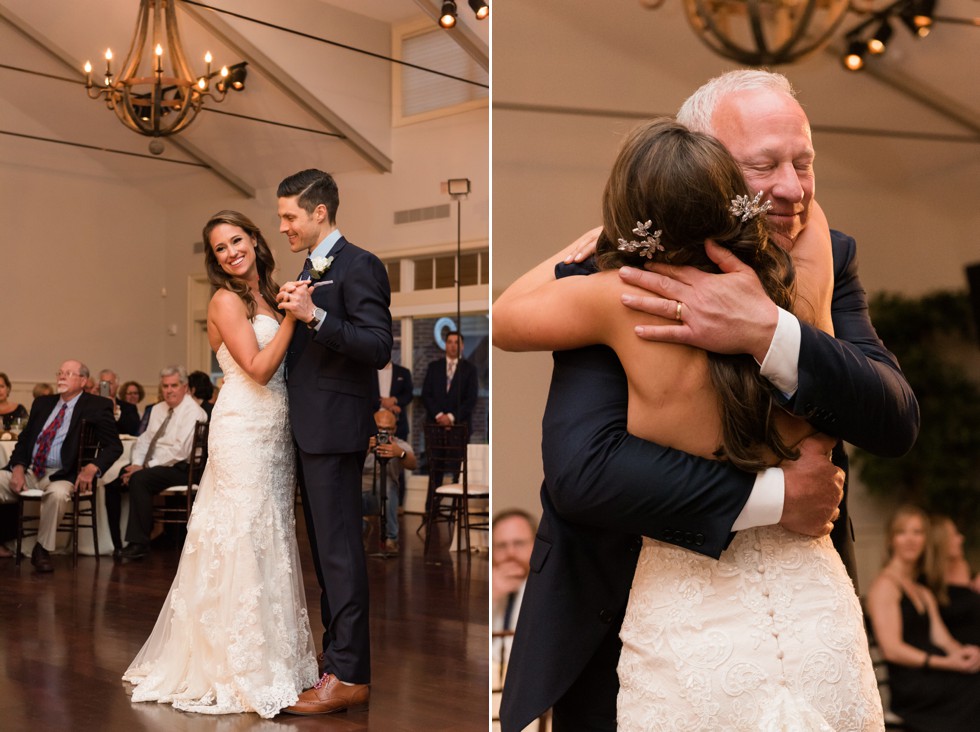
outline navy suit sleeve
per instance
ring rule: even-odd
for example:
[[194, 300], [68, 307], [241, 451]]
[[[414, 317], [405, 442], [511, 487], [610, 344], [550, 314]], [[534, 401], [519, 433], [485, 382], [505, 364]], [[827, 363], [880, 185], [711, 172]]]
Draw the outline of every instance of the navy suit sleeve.
[[787, 407], [823, 432], [836, 436], [872, 453], [886, 457], [898, 457], [909, 451], [914, 443], [919, 430], [919, 411], [917, 401], [896, 360], [877, 336], [869, 317], [866, 294], [858, 278], [855, 241], [839, 232], [832, 232], [834, 241], [835, 284], [832, 309], [835, 338], [802, 322], [798, 391]]
[[377, 258], [364, 250], [344, 271], [343, 294], [346, 317], [341, 317], [327, 309], [327, 314], [314, 337], [315, 341], [343, 354], [351, 359], [381, 369], [390, 359], [392, 344], [390, 307], [390, 286], [384, 264]]
[[[479, 377], [475, 365], [467, 361], [468, 367], [465, 374], [466, 378], [461, 382], [460, 387], [462, 391], [457, 421], [470, 423], [472, 414], [476, 406], [478, 399]], [[460, 363], [464, 363], [461, 359]]]
[[440, 412], [438, 400], [439, 380], [440, 373], [439, 372], [438, 362], [431, 362], [428, 367], [423, 383], [422, 394], [423, 403], [425, 407], [429, 419], [434, 419], [436, 415]]

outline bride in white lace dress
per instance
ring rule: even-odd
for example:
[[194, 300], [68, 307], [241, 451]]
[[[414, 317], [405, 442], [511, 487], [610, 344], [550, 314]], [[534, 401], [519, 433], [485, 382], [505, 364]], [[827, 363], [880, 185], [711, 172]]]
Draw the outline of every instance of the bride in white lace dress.
[[224, 210], [211, 218], [204, 230], [207, 270], [216, 291], [208, 308], [208, 335], [225, 377], [211, 420], [208, 461], [193, 509], [176, 576], [151, 635], [122, 678], [133, 683], [132, 700], [170, 703], [182, 711], [217, 714], [255, 711], [265, 718], [296, 702], [299, 693], [316, 681], [318, 674], [296, 542], [294, 511], [295, 459], [287, 415], [287, 399], [282, 363], [296, 321], [289, 315], [280, 323], [274, 305], [278, 286], [272, 280], [273, 257], [258, 228], [242, 214]]
[[[598, 274], [554, 279], [554, 267], [568, 251], [560, 253], [514, 283], [494, 304], [494, 321], [520, 325], [512, 343], [495, 330], [495, 345], [561, 350], [603, 343], [616, 351], [628, 379], [628, 431], [633, 435], [701, 457], [726, 460], [753, 473], [810, 449], [829, 454], [832, 438], [807, 439], [813, 428], [777, 408], [752, 356], [711, 354], [682, 344], [644, 341], [634, 335], [634, 326], [650, 324], [651, 316], [624, 308], [620, 297], [631, 289], [617, 276], [619, 266], [641, 267], [651, 261], [718, 271], [706, 252], [705, 240], [710, 238], [741, 261], [729, 266], [752, 270], [775, 303], [829, 332], [833, 274], [829, 229], [819, 207], [812, 203], [809, 222], [789, 255], [771, 240], [765, 222], [765, 203], [753, 198], [733, 157], [715, 140], [664, 118], [642, 125], [627, 138], [613, 167], [603, 200], [603, 231], [597, 247]], [[882, 711], [868, 650], [860, 606], [850, 579], [828, 536], [816, 540], [770, 526], [740, 532], [718, 561], [671, 544], [644, 539], [621, 632], [617, 724], [620, 731], [750, 730], [831, 731], [883, 729]]]

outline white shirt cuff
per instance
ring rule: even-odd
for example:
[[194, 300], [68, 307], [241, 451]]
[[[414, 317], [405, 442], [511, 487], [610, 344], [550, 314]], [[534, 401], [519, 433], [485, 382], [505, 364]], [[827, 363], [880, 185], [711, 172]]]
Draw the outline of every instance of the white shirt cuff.
[[758, 473], [751, 493], [748, 500], [733, 525], [732, 532], [755, 527], [778, 524], [781, 518], [783, 510], [785, 488], [783, 471], [779, 468], [770, 468]]
[[799, 382], [799, 359], [801, 339], [801, 327], [796, 317], [779, 307], [777, 325], [768, 351], [760, 367], [760, 374], [776, 387], [788, 398], [793, 396], [797, 391]]

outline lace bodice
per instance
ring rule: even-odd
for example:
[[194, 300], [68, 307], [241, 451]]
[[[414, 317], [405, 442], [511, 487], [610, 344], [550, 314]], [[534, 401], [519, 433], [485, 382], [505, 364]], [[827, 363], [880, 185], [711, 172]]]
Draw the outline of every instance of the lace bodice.
[[[295, 537], [294, 499], [296, 486], [294, 449], [288, 424], [287, 401], [282, 365], [267, 385], [260, 385], [243, 372], [223, 344], [216, 352], [225, 380], [211, 417], [208, 463], [200, 485], [176, 577], [153, 632], [123, 678], [134, 682], [133, 701], [166, 701], [185, 711], [214, 714], [254, 711], [268, 718], [296, 700], [299, 692], [313, 684], [317, 672]], [[258, 344], [264, 348], [279, 329], [276, 319], [261, 314], [252, 321]]]
[[621, 634], [624, 646], [619, 665], [621, 688], [618, 707], [619, 730], [861, 730], [883, 729], [881, 706], [868, 652], [860, 606], [852, 585], [830, 540], [799, 536], [773, 526], [740, 531], [719, 560], [645, 538]]

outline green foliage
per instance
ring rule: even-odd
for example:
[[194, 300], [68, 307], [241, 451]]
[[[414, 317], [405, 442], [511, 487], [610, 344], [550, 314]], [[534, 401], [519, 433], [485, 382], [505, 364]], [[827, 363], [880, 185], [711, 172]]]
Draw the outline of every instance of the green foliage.
[[896, 356], [918, 400], [921, 416], [921, 429], [917, 442], [909, 454], [899, 459], [880, 458], [860, 450], [855, 450], [854, 461], [870, 493], [920, 505], [928, 511], [951, 515], [968, 538], [976, 538], [980, 525], [980, 380], [963, 363], [963, 355], [978, 346], [968, 299], [964, 293], [940, 292], [916, 298], [884, 293], [874, 296], [870, 302], [872, 320], [881, 339]]

